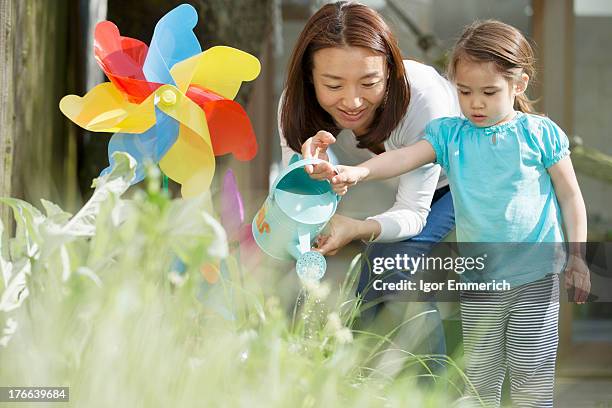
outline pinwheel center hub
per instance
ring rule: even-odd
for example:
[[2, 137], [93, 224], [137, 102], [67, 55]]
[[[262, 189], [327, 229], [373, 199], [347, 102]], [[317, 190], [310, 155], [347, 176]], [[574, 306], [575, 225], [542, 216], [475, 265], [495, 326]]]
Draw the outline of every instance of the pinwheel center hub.
[[174, 105], [177, 101], [177, 96], [175, 92], [169, 89], [162, 91], [161, 96], [161, 98], [160, 96], [161, 102], [165, 105]]

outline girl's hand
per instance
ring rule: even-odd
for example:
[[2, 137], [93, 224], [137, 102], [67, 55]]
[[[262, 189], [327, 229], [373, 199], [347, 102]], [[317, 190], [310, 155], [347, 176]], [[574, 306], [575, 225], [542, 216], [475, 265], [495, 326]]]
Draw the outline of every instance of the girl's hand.
[[328, 162], [329, 158], [327, 152], [326, 152], [329, 145], [335, 143], [336, 140], [331, 133], [324, 131], [319, 131], [316, 135], [306, 140], [302, 145], [301, 153], [304, 159], [311, 158], [318, 158], [327, 162], [314, 165], [308, 165], [304, 167], [306, 172], [310, 175], [311, 178], [320, 180], [329, 179], [335, 174], [333, 166]]
[[337, 174], [330, 178], [333, 190], [339, 195], [345, 195], [349, 187], [356, 185], [360, 181], [364, 179], [369, 174], [369, 170], [363, 167], [345, 166], [340, 165], [335, 168]]
[[574, 286], [574, 297], [573, 301], [579, 304], [583, 304], [587, 300], [591, 287], [590, 272], [585, 262], [580, 256], [570, 255], [568, 261], [565, 271], [565, 288], [568, 289]]

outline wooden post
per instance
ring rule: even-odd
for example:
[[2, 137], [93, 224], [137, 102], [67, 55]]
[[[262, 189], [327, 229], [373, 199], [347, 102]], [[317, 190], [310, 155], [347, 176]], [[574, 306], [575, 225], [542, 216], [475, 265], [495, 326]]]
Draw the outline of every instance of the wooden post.
[[[12, 173], [14, 149], [14, 134], [13, 130], [15, 120], [13, 98], [14, 93], [13, 47], [9, 46], [14, 42], [14, 33], [13, 29], [14, 25], [14, 2], [9, 0], [0, 0], [0, 41], [0, 60], [3, 64], [0, 70], [0, 196], [10, 196], [12, 191]], [[4, 206], [0, 206], [0, 219], [6, 226], [10, 226], [9, 219], [9, 212], [8, 208]]]
[[574, 108], [573, 91], [574, 41], [574, 27], [573, 0], [533, 0], [533, 38], [536, 44], [536, 58], [538, 62], [536, 80], [533, 86], [533, 96], [539, 97], [537, 109], [547, 115], [562, 127], [568, 135], [573, 133], [573, 112]]
[[[75, 185], [68, 172], [71, 166], [66, 164], [77, 159], [69, 153], [70, 143], [67, 135], [65, 121], [58, 107], [59, 100], [66, 92], [68, 64], [67, 59], [68, 12], [69, 0], [59, 0], [52, 2], [32, 0], [0, 0], [0, 56], [2, 63], [0, 70], [1, 85], [0, 108], [0, 195], [22, 198], [37, 205], [40, 198], [45, 198], [64, 205], [69, 189], [74, 191]], [[0, 214], [4, 223], [10, 225], [7, 207], [2, 207]]]
[[[538, 79], [535, 83], [533, 96], [539, 98], [536, 109], [544, 113], [561, 126], [569, 136], [573, 133], [573, 104], [574, 27], [573, 0], [533, 0], [533, 26], [534, 40], [536, 44], [537, 72]], [[561, 360], [566, 356], [571, 348], [572, 312], [572, 305], [566, 302], [561, 302], [559, 337], [559, 356]]]

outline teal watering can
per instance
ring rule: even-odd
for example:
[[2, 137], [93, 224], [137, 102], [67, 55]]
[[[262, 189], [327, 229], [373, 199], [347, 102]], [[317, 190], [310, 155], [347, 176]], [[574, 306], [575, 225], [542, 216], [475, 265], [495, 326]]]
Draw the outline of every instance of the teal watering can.
[[319, 159], [306, 159], [300, 160], [296, 153], [291, 160], [288, 167], [282, 170], [271, 187], [268, 197], [254, 218], [252, 224], [253, 235], [256, 242], [263, 251], [272, 257], [281, 260], [296, 259], [296, 271], [302, 280], [318, 280], [322, 278], [326, 269], [326, 260], [319, 252], [311, 251], [311, 245], [335, 212], [340, 196], [334, 193], [328, 180], [314, 180], [304, 171], [304, 166], [321, 162]]

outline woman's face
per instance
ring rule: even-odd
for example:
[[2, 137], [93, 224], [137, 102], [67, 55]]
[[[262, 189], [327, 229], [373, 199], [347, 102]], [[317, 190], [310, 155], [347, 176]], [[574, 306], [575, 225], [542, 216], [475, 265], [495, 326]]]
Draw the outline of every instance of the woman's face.
[[321, 107], [331, 115], [337, 125], [341, 128], [352, 130], [357, 136], [366, 133], [374, 119], [376, 111], [383, 101], [387, 84], [387, 65], [383, 55], [366, 48], [358, 47], [335, 47], [318, 50], [313, 54], [313, 70], [312, 74], [317, 100]]

